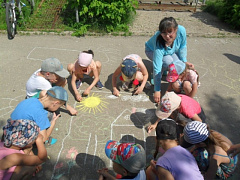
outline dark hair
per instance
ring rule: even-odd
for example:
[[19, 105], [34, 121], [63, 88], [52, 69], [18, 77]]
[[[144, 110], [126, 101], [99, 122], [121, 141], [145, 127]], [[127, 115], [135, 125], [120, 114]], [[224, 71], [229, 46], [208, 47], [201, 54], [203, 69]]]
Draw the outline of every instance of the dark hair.
[[92, 54], [93, 58], [94, 56], [94, 54], [92, 50], [87, 50], [89, 51], [82, 51], [85, 53]]
[[[178, 25], [176, 21], [173, 17], [167, 17], [163, 18], [160, 22], [159, 26], [159, 30], [160, 32], [164, 32], [168, 30], [174, 28], [172, 29], [176, 29], [178, 26]], [[159, 44], [160, 47], [165, 47], [165, 41], [161, 35], [160, 33], [158, 37], [157, 36], [156, 44]]]

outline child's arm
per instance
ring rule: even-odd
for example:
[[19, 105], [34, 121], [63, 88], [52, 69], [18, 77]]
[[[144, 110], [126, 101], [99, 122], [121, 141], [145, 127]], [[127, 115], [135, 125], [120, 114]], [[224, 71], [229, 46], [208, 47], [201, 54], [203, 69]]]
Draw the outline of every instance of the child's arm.
[[228, 150], [227, 153], [232, 155], [233, 156], [238, 155], [236, 154], [240, 153], [240, 144], [234, 144], [236, 145], [232, 145]]
[[36, 140], [36, 144], [38, 149], [38, 155], [28, 155], [19, 153], [15, 153], [7, 156], [1, 160], [0, 161], [0, 169], [2, 169], [4, 170], [9, 168], [13, 166], [33, 166], [38, 165], [46, 161], [47, 157], [47, 152], [43, 142], [43, 136], [40, 134], [39, 134]]
[[71, 115], [77, 115], [77, 110], [72, 107], [68, 104], [66, 104], [65, 108], [69, 111]]
[[196, 114], [194, 114], [194, 115], [191, 119], [195, 121], [199, 121], [202, 122], [201, 118]]
[[93, 87], [96, 85], [99, 80], [99, 74], [97, 68], [95, 68], [94, 70], [93, 68], [93, 73], [94, 79], [91, 85], [86, 89], [85, 90], [83, 94], [86, 95], [88, 95]]
[[170, 92], [173, 90], [172, 85], [171, 81], [170, 83], [169, 81], [168, 87], [165, 93]]
[[117, 78], [121, 72], [121, 66], [119, 66], [115, 71], [113, 74], [112, 79], [113, 94], [113, 95], [118, 96], [119, 96], [119, 92], [117, 88]]
[[140, 68], [143, 75], [143, 80], [140, 87], [138, 87], [134, 94], [138, 94], [142, 92], [148, 79], [148, 73], [146, 68], [144, 64], [143, 63], [139, 63], [139, 68]]
[[57, 117], [55, 113], [54, 113], [51, 123], [50, 127], [48, 129], [42, 130], [40, 132], [43, 136], [44, 143], [47, 139], [48, 141], [48, 139], [51, 134], [56, 123], [56, 121], [60, 116], [62, 114], [58, 114]]
[[102, 168], [104, 169], [101, 169], [97, 171], [99, 174], [99, 180], [103, 179], [102, 178], [103, 175], [104, 179], [111, 180], [115, 180], [116, 178], [108, 173], [108, 169], [106, 168]]
[[148, 133], [151, 133], [152, 130], [156, 129], [157, 125], [160, 121], [161, 119], [158, 118], [156, 122], [148, 127]]
[[198, 89], [198, 84], [196, 81], [192, 86], [192, 90], [189, 94], [189, 96], [193, 98], [196, 94]]
[[75, 94], [75, 96], [77, 101], [81, 101], [82, 98], [78, 91], [75, 83], [77, 79], [76, 74], [75, 76], [75, 72], [74, 74], [73, 72], [71, 82], [72, 88]]
[[157, 167], [157, 175], [159, 180], [174, 180], [174, 178], [172, 174], [168, 170], [163, 168], [164, 167], [158, 166]]

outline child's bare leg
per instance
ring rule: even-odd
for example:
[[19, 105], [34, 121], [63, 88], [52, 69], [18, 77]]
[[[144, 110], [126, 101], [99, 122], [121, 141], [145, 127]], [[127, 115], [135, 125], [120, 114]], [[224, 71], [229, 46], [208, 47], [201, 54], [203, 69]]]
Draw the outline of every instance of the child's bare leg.
[[17, 166], [14, 171], [11, 177], [11, 180], [19, 179], [24, 180], [28, 180], [32, 179], [33, 173], [35, 173], [36, 169], [36, 166]]
[[143, 80], [143, 76], [142, 72], [138, 71], [136, 73], [136, 78], [134, 79], [136, 79], [140, 82], [144, 81]]
[[190, 81], [184, 81], [183, 83], [183, 87], [185, 94], [189, 96], [192, 90], [192, 86]]
[[174, 92], [179, 93], [180, 93], [181, 89], [180, 91], [180, 86], [178, 82], [176, 80], [173, 84], [172, 82], [172, 87], [174, 91]]

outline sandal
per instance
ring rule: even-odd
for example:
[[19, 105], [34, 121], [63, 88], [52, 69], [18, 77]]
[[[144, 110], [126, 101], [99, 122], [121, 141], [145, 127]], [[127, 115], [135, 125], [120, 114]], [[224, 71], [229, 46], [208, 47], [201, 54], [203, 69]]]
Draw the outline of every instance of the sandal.
[[50, 136], [48, 140], [46, 140], [44, 144], [47, 146], [50, 146], [56, 143], [57, 141], [57, 139], [53, 138]]

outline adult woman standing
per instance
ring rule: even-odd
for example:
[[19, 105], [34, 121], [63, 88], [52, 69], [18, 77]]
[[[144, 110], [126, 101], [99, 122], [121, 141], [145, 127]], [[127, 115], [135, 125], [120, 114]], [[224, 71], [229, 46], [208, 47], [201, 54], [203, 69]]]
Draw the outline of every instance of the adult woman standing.
[[[187, 61], [187, 46], [186, 31], [184, 27], [180, 25], [177, 24], [176, 20], [172, 17], [164, 17], [166, 18], [162, 19], [159, 25], [159, 31], [156, 32], [155, 35], [150, 38], [145, 44], [145, 52], [147, 56], [150, 60], [153, 60], [153, 71], [154, 89], [155, 93], [154, 94], [154, 98], [155, 102], [159, 103], [160, 102], [161, 90], [161, 80], [163, 72], [167, 70], [168, 66], [172, 63], [173, 60], [180, 60], [186, 63]], [[190, 67], [191, 66], [193, 65], [189, 63]]]

